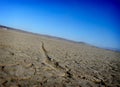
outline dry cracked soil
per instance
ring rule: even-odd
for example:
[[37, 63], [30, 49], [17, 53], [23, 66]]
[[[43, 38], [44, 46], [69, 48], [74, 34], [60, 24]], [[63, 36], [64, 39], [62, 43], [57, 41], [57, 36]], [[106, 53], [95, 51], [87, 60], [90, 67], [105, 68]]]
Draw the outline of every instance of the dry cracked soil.
[[120, 87], [120, 52], [117, 52], [98, 48], [81, 43], [76, 43], [65, 40], [50, 37], [42, 35], [38, 35], [30, 33], [28, 33], [17, 30], [0, 27], [0, 87]]

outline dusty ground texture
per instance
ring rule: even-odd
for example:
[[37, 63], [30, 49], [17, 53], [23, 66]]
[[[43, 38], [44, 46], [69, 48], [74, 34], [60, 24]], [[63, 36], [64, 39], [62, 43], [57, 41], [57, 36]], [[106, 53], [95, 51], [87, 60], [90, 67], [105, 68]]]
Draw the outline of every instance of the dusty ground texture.
[[40, 35], [41, 36], [8, 29], [3, 28], [5, 29], [0, 28], [0, 87], [120, 87], [120, 53], [102, 49], [97, 48], [86, 45], [81, 43], [81, 44], [70, 42], [64, 40], [60, 40], [55, 38], [50, 38]]

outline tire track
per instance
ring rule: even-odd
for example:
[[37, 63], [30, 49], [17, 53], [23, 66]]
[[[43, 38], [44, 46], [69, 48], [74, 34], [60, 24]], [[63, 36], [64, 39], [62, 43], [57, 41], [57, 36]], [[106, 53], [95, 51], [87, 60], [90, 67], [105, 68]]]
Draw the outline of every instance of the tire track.
[[54, 59], [50, 57], [49, 56], [43, 42], [40, 43], [42, 43], [41, 48], [42, 46], [43, 53], [46, 58], [44, 61], [45, 65], [46, 65], [51, 68], [57, 72], [59, 76], [66, 76], [66, 72], [65, 74], [66, 70], [66, 69], [59, 65], [59, 62], [58, 62]]

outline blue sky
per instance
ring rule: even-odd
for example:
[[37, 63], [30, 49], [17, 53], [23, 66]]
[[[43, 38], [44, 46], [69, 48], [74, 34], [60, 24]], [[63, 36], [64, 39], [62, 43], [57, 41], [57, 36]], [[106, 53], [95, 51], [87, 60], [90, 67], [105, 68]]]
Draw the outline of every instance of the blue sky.
[[120, 29], [119, 25], [120, 21], [120, 14], [119, 10], [120, 2], [119, 0], [1, 0], [0, 3], [0, 24], [16, 28], [21, 29], [32, 32], [37, 33], [50, 35], [65, 38], [71, 40], [77, 41], [84, 42], [100, 47], [120, 49]]

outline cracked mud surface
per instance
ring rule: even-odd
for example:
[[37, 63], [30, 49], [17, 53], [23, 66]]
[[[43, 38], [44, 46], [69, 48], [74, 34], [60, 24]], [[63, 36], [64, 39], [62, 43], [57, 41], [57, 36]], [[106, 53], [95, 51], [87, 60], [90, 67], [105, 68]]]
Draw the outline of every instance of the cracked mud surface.
[[7, 30], [1, 29], [0, 30], [0, 87], [120, 87], [120, 53], [93, 47], [80, 43], [80, 44], [57, 39], [44, 36], [27, 33], [22, 32], [8, 29]]

